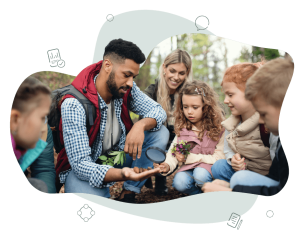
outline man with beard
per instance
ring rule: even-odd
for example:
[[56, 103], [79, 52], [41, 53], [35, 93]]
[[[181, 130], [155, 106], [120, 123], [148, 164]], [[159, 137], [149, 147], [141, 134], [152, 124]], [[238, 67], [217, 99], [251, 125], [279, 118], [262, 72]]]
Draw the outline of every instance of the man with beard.
[[[57, 176], [61, 184], [65, 184], [65, 192], [94, 194], [105, 197], [110, 197], [109, 188], [116, 181], [124, 181], [123, 190], [118, 200], [126, 202], [134, 202], [135, 194], [139, 193], [147, 177], [159, 173], [156, 169], [137, 174], [131, 169], [136, 166], [140, 168], [153, 168], [153, 164], [145, 155], [146, 149], [151, 146], [165, 149], [169, 138], [169, 132], [162, 124], [166, 118], [166, 114], [160, 105], [141, 92], [133, 80], [139, 74], [139, 65], [145, 61], [145, 56], [135, 44], [121, 39], [111, 41], [106, 47], [102, 61], [89, 66], [79, 73], [72, 84], [80, 92], [95, 106], [96, 114], [94, 124], [87, 133], [85, 110], [78, 100], [70, 95], [64, 96], [61, 106], [61, 119], [64, 148], [59, 154], [56, 168]], [[126, 151], [126, 160], [123, 166], [118, 165], [114, 167], [98, 164], [97, 158], [113, 147], [117, 151]], [[129, 110], [145, 117], [133, 125], [130, 118]]]

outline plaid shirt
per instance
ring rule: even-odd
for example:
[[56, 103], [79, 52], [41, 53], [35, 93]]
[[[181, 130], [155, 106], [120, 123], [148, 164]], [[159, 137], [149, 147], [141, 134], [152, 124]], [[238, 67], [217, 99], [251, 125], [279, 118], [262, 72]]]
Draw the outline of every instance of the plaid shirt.
[[[74, 172], [80, 180], [88, 181], [91, 186], [100, 188], [112, 186], [115, 182], [103, 183], [106, 173], [111, 166], [107, 165], [100, 165], [95, 163], [97, 159], [102, 153], [102, 146], [105, 129], [107, 118], [107, 105], [98, 93], [98, 96], [100, 101], [101, 117], [100, 128], [95, 141], [91, 147], [89, 147], [89, 139], [86, 128], [86, 117], [84, 108], [78, 100], [74, 98], [66, 98], [61, 107], [61, 111], [64, 143], [69, 162]], [[159, 130], [162, 124], [166, 119], [166, 114], [162, 107], [142, 92], [140, 90], [134, 81], [131, 93], [133, 100], [129, 106], [129, 110], [144, 117], [154, 118], [157, 122], [157, 126], [149, 131], [154, 131]], [[121, 98], [114, 100], [114, 105], [117, 118], [122, 130], [118, 145], [119, 151], [123, 151], [125, 146], [126, 134], [125, 126], [121, 119], [121, 106], [124, 99]], [[60, 173], [59, 177], [61, 183], [65, 183], [67, 175], [72, 170], [70, 169]], [[98, 75], [96, 75], [93, 82], [95, 82]]]

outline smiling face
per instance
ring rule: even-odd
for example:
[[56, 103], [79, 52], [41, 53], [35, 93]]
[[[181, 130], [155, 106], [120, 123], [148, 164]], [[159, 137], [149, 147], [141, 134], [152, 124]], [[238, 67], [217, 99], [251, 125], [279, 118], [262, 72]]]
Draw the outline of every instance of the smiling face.
[[111, 94], [113, 95], [113, 99], [115, 99], [122, 98], [129, 88], [130, 89], [133, 85], [133, 79], [138, 75], [139, 71], [139, 64], [135, 63], [133, 60], [129, 59], [125, 59], [124, 63], [115, 63], [109, 75], [107, 82], [106, 81], [107, 84]]
[[245, 93], [238, 88], [234, 82], [223, 82], [223, 90], [225, 94], [224, 104], [228, 105], [231, 111], [232, 115], [237, 116], [242, 116], [242, 120], [244, 121], [255, 113], [255, 110], [251, 102], [245, 99]]
[[266, 126], [273, 134], [278, 136], [279, 134], [279, 127], [278, 129], [280, 110], [282, 110], [278, 107], [275, 107], [265, 102], [262, 98], [256, 97], [252, 102], [253, 105], [256, 110], [260, 115], [259, 123], [261, 124], [265, 124]]
[[12, 109], [11, 114], [11, 129], [12, 133], [15, 132], [14, 139], [17, 145], [25, 149], [29, 149], [34, 148], [37, 142], [41, 136], [43, 127], [45, 122], [45, 118], [49, 111], [51, 102], [49, 95], [45, 95], [41, 94], [39, 98], [40, 100], [39, 105], [32, 110], [24, 113], [22, 113], [19, 111]]
[[170, 90], [170, 94], [174, 94], [176, 90], [185, 80], [188, 74], [187, 73], [187, 69], [184, 63], [176, 63], [174, 64], [169, 64], [166, 68], [163, 64], [165, 76], [164, 74], [164, 76], [167, 84]]
[[197, 95], [183, 95], [182, 97], [182, 101], [183, 111], [186, 118], [192, 123], [196, 126], [201, 120], [202, 119], [203, 111], [203, 104], [201, 96]]

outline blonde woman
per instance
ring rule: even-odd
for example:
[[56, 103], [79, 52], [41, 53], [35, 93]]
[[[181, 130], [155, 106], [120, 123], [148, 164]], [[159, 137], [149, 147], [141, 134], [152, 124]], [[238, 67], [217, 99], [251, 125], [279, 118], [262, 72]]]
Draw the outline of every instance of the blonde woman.
[[[167, 146], [167, 150], [175, 137], [174, 128], [174, 118], [173, 114], [174, 108], [174, 102], [179, 93], [180, 88], [188, 81], [192, 81], [192, 61], [190, 55], [186, 51], [179, 49], [173, 51], [165, 58], [164, 63], [160, 66], [158, 79], [156, 79], [154, 84], [152, 84], [145, 89], [145, 93], [151, 98], [160, 104], [167, 114], [167, 120], [165, 124], [168, 129], [170, 133], [169, 141]], [[168, 190], [166, 186], [166, 177], [161, 177], [159, 174], [155, 181], [155, 193], [159, 195], [163, 195], [167, 194]], [[147, 181], [145, 186], [151, 188], [152, 184], [151, 181]]]

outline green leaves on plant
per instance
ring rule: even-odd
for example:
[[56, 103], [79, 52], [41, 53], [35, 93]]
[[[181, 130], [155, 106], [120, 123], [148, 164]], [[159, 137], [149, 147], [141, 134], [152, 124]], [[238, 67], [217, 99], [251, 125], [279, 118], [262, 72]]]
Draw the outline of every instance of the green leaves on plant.
[[107, 160], [107, 157], [104, 155], [100, 156], [99, 155], [99, 159], [104, 161]]
[[117, 154], [115, 158], [114, 159], [114, 164], [117, 164], [119, 161], [121, 156], [119, 155], [121, 154]]
[[103, 155], [98, 157], [100, 158], [98, 159], [102, 160], [102, 164], [105, 165], [109, 165], [113, 166], [117, 164], [123, 165], [123, 164], [126, 160], [126, 155], [124, 151], [113, 151], [108, 155], [111, 157], [107, 157]]
[[126, 158], [125, 154], [123, 155], [122, 153], [120, 159], [121, 157], [120, 162], [120, 164], [123, 165], [124, 159], [125, 156]]

